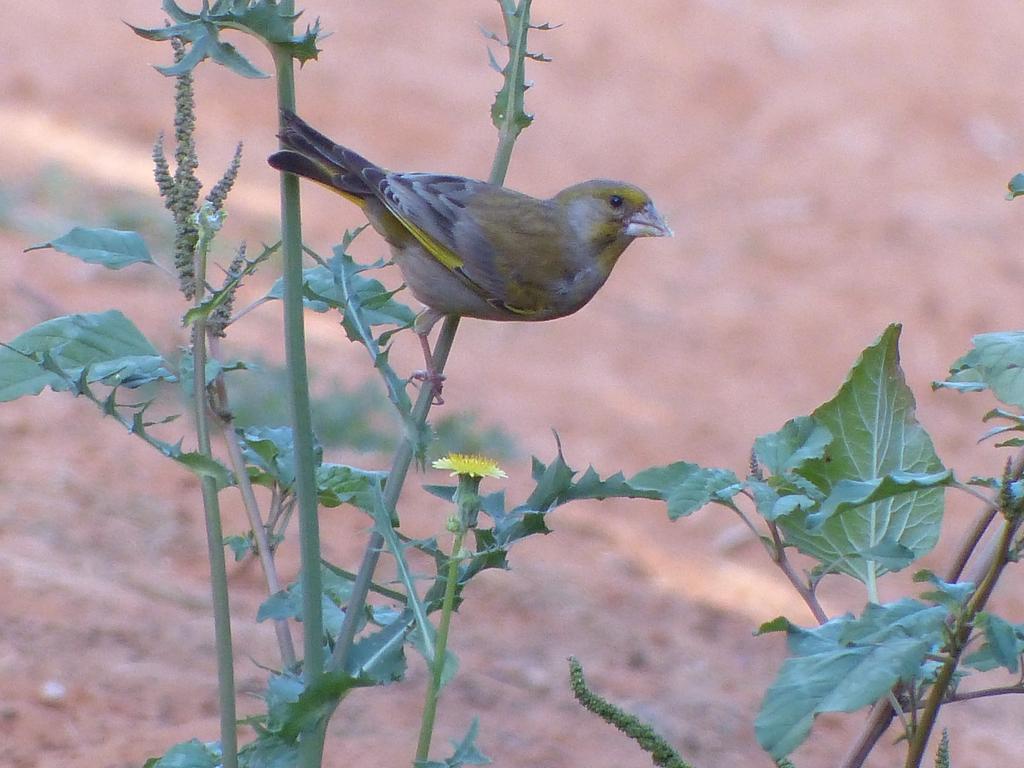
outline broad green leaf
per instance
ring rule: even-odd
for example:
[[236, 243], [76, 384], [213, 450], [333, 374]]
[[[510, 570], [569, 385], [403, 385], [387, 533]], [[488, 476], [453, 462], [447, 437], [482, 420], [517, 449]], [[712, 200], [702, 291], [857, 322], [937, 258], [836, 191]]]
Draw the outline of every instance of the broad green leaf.
[[821, 424], [811, 417], [801, 416], [788, 421], [779, 431], [758, 437], [754, 444], [754, 451], [758, 461], [774, 475], [778, 476], [794, 470], [807, 460], [821, 458], [832, 439], [831, 433]]
[[80, 259], [86, 262], [99, 264], [113, 270], [118, 270], [135, 263], [153, 263], [152, 258], [141, 236], [137, 232], [100, 228], [75, 227], [66, 234], [53, 240], [30, 247], [26, 251], [51, 248]]
[[841, 479], [833, 486], [830, 494], [823, 502], [819, 511], [807, 517], [807, 524], [812, 527], [820, 525], [835, 514], [866, 504], [880, 501], [909, 492], [947, 486], [954, 481], [953, 474], [949, 469], [934, 473], [922, 473], [894, 471], [881, 477], [868, 480], [857, 480]]
[[1024, 173], [1015, 174], [1008, 183], [1008, 190], [1007, 199], [1013, 199], [1023, 194], [1024, 194]]
[[787, 542], [820, 561], [826, 571], [842, 572], [866, 582], [891, 568], [870, 555], [880, 547], [891, 554], [899, 544], [917, 558], [931, 550], [937, 540], [943, 512], [943, 488], [950, 479], [934, 450], [931, 439], [915, 418], [915, 401], [900, 369], [898, 346], [900, 325], [892, 325], [862, 354], [835, 397], [814, 411], [811, 417], [834, 437], [820, 457], [803, 460], [792, 475], [810, 483], [826, 497], [838, 494], [830, 516], [812, 518], [803, 508], [778, 519]]
[[947, 381], [933, 383], [934, 387], [954, 388], [966, 391], [977, 391], [988, 387], [1001, 402], [1018, 407], [1024, 407], [1024, 331], [980, 334], [972, 338], [973, 348], [953, 364]]
[[913, 581], [917, 583], [925, 583], [932, 584], [936, 589], [920, 594], [921, 598], [944, 606], [954, 615], [958, 614], [975, 590], [975, 585], [970, 582], [961, 582], [953, 583], [944, 581], [929, 570], [924, 569], [916, 572], [913, 576]]
[[816, 715], [825, 712], [850, 712], [872, 704], [901, 680], [910, 680], [918, 674], [927, 653], [941, 644], [946, 610], [939, 606], [929, 606], [910, 599], [887, 605], [869, 605], [860, 619], [847, 615], [810, 630], [798, 628], [782, 618], [763, 626], [762, 631], [787, 631], [791, 656], [784, 663], [776, 679], [766, 693], [754, 727], [759, 742], [776, 760], [785, 757], [804, 741]]
[[218, 768], [221, 764], [221, 756], [219, 744], [204, 744], [196, 739], [174, 745], [168, 750], [163, 757], [149, 760], [145, 763], [145, 768]]
[[643, 470], [628, 481], [632, 491], [632, 497], [657, 498], [666, 501], [670, 520], [691, 514], [712, 501], [733, 508], [731, 499], [742, 487], [736, 475], [728, 469], [704, 468], [692, 463], [681, 461], [670, 465]]
[[38, 395], [46, 386], [58, 391], [77, 391], [77, 381], [84, 378], [84, 383], [102, 382], [107, 385], [133, 388], [158, 380], [171, 381], [175, 378], [167, 364], [152, 345], [122, 313], [112, 310], [103, 313], [67, 315], [46, 321], [26, 331], [0, 349], [0, 402], [12, 400], [25, 395]]
[[975, 619], [975, 627], [983, 632], [985, 642], [981, 649], [967, 658], [965, 662], [976, 669], [983, 670], [1002, 667], [1014, 675], [1018, 672], [1020, 665], [1020, 657], [1024, 650], [1024, 625], [1015, 625], [990, 612], [980, 612]]
[[[239, 750], [239, 768], [294, 768], [298, 763], [298, 743], [289, 741], [275, 734], [257, 728], [258, 737]], [[258, 725], [262, 724], [263, 719], [255, 718], [248, 722]]]

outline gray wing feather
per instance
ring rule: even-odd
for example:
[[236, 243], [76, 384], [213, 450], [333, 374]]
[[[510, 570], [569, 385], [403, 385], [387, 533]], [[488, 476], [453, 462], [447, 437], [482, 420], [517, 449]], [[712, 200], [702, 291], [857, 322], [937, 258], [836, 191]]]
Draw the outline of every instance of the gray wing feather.
[[376, 186], [380, 198], [397, 217], [414, 225], [445, 248], [458, 256], [464, 265], [455, 271], [470, 283], [472, 287], [486, 299], [504, 299], [505, 282], [495, 268], [496, 255], [494, 246], [476, 220], [465, 212], [467, 195], [472, 194], [475, 184], [488, 189], [491, 185], [461, 177], [424, 173], [388, 173], [380, 178]]

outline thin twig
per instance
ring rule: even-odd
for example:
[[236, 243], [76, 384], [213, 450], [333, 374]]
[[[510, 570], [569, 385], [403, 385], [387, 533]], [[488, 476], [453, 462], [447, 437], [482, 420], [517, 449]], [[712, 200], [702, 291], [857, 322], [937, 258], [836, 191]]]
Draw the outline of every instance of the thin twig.
[[[256, 543], [257, 553], [270, 596], [280, 592], [282, 587], [257, 500], [247, 470], [238, 435], [231, 422], [229, 401], [223, 374], [221, 372], [214, 381], [212, 387], [216, 400], [213, 410], [217, 417], [238, 487]], [[287, 669], [294, 667], [296, 660], [294, 645], [287, 619], [275, 619], [274, 624], [283, 665]], [[211, 356], [218, 359], [220, 351], [217, 336], [208, 335]]]
[[1017, 684], [1006, 686], [996, 687], [967, 692], [958, 692], [947, 698], [946, 702], [952, 703], [1002, 695], [1007, 694], [1024, 694], [1024, 684], [1016, 683]]
[[784, 544], [775, 521], [769, 521], [768, 526], [774, 545], [771, 553], [772, 559], [782, 571], [804, 601], [818, 623], [823, 624], [827, 622], [829, 618], [817, 598], [813, 590], [801, 577], [796, 571], [786, 555]]

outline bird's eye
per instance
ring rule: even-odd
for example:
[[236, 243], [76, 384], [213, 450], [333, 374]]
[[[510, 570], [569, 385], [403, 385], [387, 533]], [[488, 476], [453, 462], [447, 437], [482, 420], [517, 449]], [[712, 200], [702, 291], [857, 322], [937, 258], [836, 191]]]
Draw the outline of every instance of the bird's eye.
[[623, 204], [623, 198], [619, 195], [611, 195], [608, 200], [611, 207], [616, 208], [620, 208]]

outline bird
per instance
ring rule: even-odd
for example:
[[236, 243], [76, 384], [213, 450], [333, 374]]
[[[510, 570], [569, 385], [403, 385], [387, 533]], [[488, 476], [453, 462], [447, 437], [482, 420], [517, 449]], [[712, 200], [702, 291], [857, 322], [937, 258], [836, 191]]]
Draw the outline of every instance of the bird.
[[428, 369], [413, 376], [433, 386], [434, 402], [440, 404], [443, 378], [435, 371], [429, 343], [429, 332], [439, 319], [452, 315], [498, 321], [545, 321], [573, 314], [589, 302], [606, 281], [624, 250], [637, 238], [674, 235], [646, 192], [631, 183], [599, 178], [575, 184], [544, 200], [499, 185], [450, 174], [388, 171], [321, 134], [292, 111], [282, 110], [279, 137], [281, 149], [267, 158], [271, 167], [314, 181], [359, 206], [371, 226], [385, 239], [412, 295], [425, 306], [414, 322]]

